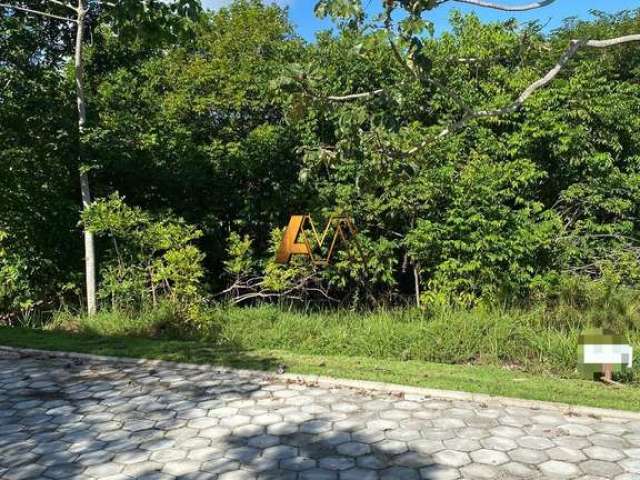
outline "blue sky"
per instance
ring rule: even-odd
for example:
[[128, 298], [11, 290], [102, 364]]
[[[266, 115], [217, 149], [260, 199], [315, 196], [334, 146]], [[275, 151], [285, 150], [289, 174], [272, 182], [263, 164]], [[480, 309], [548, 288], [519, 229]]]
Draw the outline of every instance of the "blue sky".
[[[537, 10], [526, 12], [499, 12], [494, 10], [470, 6], [452, 1], [434, 10], [428, 18], [434, 22], [438, 31], [446, 30], [449, 12], [453, 8], [466, 12], [474, 11], [484, 20], [488, 21], [497, 20], [502, 20], [514, 17], [522, 21], [526, 21], [538, 19], [543, 23], [549, 22], [547, 28], [552, 29], [560, 25], [563, 19], [573, 16], [588, 18], [590, 10], [594, 9], [612, 13], [622, 10], [640, 8], [640, 0], [557, 0], [552, 5]], [[300, 35], [309, 40], [313, 40], [316, 31], [331, 28], [331, 22], [316, 19], [312, 11], [317, 0], [274, 0], [277, 4], [288, 6], [291, 21], [296, 27]], [[209, 8], [217, 8], [230, 2], [230, 0], [203, 0], [204, 5]], [[370, 4], [371, 11], [379, 7], [381, 0], [364, 0], [365, 4]], [[529, 3], [530, 0], [494, 0], [498, 2], [515, 4], [522, 3]]]

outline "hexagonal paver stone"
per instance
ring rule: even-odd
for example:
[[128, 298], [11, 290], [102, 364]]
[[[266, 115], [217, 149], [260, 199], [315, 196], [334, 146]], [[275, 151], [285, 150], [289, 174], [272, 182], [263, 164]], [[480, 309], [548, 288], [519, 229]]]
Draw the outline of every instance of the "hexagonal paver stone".
[[452, 467], [460, 467], [467, 464], [471, 462], [469, 455], [465, 453], [452, 450], [444, 450], [433, 454], [434, 462], [435, 463]]
[[498, 472], [496, 469], [496, 467], [484, 464], [479, 464], [475, 463], [461, 468], [461, 471], [463, 478], [478, 479], [493, 479], [498, 478]]
[[163, 450], [158, 450], [152, 453], [150, 459], [153, 461], [164, 462], [162, 463], [173, 461], [180, 460], [187, 457], [187, 452], [183, 450], [175, 449], [165, 449]]
[[393, 409], [389, 409], [391, 410], [384, 411], [380, 413], [380, 418], [387, 420], [395, 420], [395, 421], [407, 419], [411, 416], [411, 412], [401, 410]]
[[123, 465], [112, 463], [104, 463], [106, 464], [96, 465], [89, 467], [85, 470], [85, 475], [89, 477], [103, 478], [120, 473], [124, 469]]
[[355, 461], [349, 457], [345, 457], [333, 456], [320, 459], [319, 463], [319, 467], [323, 469], [334, 470], [346, 470], [355, 466]]
[[201, 463], [196, 461], [190, 460], [181, 460], [179, 461], [169, 462], [165, 464], [163, 468], [163, 472], [176, 476], [184, 476], [190, 473], [199, 471]]
[[420, 469], [421, 478], [424, 480], [456, 480], [460, 478], [460, 473], [457, 469], [449, 467], [445, 467], [440, 465], [431, 465]]
[[598, 433], [587, 437], [592, 444], [609, 448], [614, 448], [623, 449], [628, 447], [628, 443], [622, 438], [614, 435], [602, 433]]
[[535, 450], [544, 450], [550, 448], [554, 446], [553, 442], [547, 438], [534, 436], [523, 436], [516, 440], [519, 445], [524, 448]]
[[278, 459], [283, 459], [290, 458], [298, 456], [298, 452], [297, 448], [285, 445], [277, 445], [265, 449], [262, 454], [264, 457]]
[[116, 455], [113, 459], [114, 462], [126, 465], [131, 464], [143, 462], [149, 459], [150, 455], [150, 452], [146, 450], [131, 450]]
[[331, 409], [338, 412], [349, 413], [355, 412], [359, 410], [360, 408], [357, 404], [353, 403], [345, 402], [338, 402], [331, 405]]
[[278, 468], [279, 463], [278, 459], [267, 458], [263, 457], [259, 457], [252, 460], [248, 463], [243, 464], [243, 468], [245, 468], [254, 472], [259, 472], [272, 471]]
[[552, 460], [556, 460], [569, 462], [576, 463], [582, 461], [586, 459], [585, 455], [580, 450], [564, 447], [556, 447], [545, 451], [546, 453]]
[[475, 451], [470, 454], [471, 458], [476, 462], [484, 464], [493, 465], [500, 465], [509, 462], [509, 457], [503, 452], [495, 450], [483, 449]]
[[456, 438], [452, 439], [444, 440], [444, 444], [448, 449], [460, 451], [468, 452], [480, 449], [481, 447], [480, 443], [476, 440], [469, 439], [463, 438]]
[[490, 431], [492, 435], [514, 439], [519, 438], [525, 435], [524, 431], [518, 428], [510, 426], [501, 426], [492, 429]]
[[500, 469], [510, 475], [520, 478], [531, 479], [536, 477], [537, 473], [533, 468], [524, 464], [516, 462], [510, 462], [506, 464], [501, 466]]
[[268, 426], [267, 428], [267, 433], [273, 435], [290, 435], [296, 433], [298, 430], [298, 426], [294, 423], [283, 422]]
[[222, 418], [220, 421], [220, 425], [225, 427], [229, 427], [233, 428], [245, 425], [251, 422], [251, 417], [242, 415], [233, 415], [233, 416]]
[[244, 463], [248, 462], [254, 459], [260, 455], [260, 451], [258, 449], [250, 447], [239, 447], [226, 450], [224, 454], [225, 457], [230, 459], [237, 460]]
[[70, 478], [75, 478], [85, 469], [81, 465], [75, 464], [61, 464], [59, 465], [54, 465], [49, 467], [45, 470], [44, 474], [47, 478], [59, 480], [66, 480]]
[[626, 456], [620, 451], [615, 449], [598, 446], [593, 446], [583, 450], [586, 455], [590, 458], [596, 460], [601, 460], [606, 461], [615, 462], [624, 458]]
[[214, 474], [220, 474], [226, 472], [233, 471], [238, 469], [240, 465], [237, 461], [226, 458], [222, 458], [214, 460], [203, 463], [200, 469], [206, 472]]
[[408, 449], [407, 443], [393, 440], [384, 440], [374, 444], [374, 448], [379, 451], [388, 455], [398, 455], [407, 451]]
[[380, 470], [388, 466], [388, 462], [383, 456], [375, 455], [366, 455], [368, 456], [358, 457], [356, 460], [357, 466], [366, 469]]
[[367, 422], [367, 428], [373, 430], [387, 431], [388, 430], [397, 429], [399, 426], [396, 421], [388, 420], [374, 420]]
[[47, 467], [42, 465], [36, 464], [30, 464], [14, 468], [10, 470], [6, 470], [0, 467], [0, 478], [8, 480], [29, 480], [37, 478], [41, 478], [41, 474], [45, 471]]
[[266, 448], [280, 444], [280, 437], [273, 435], [264, 434], [249, 438], [248, 443], [249, 446], [257, 448]]
[[224, 473], [218, 476], [218, 480], [256, 480], [257, 476], [253, 473], [246, 471], [238, 470], [236, 471], [232, 471]]
[[514, 440], [504, 437], [499, 437], [495, 436], [482, 439], [480, 441], [483, 447], [488, 449], [502, 451], [507, 451], [515, 449], [519, 446], [517, 444]]
[[594, 433], [593, 429], [587, 426], [573, 423], [569, 423], [567, 424], [561, 425], [557, 428], [564, 433], [570, 436], [578, 436], [576, 437], [588, 436]]
[[587, 438], [579, 437], [557, 437], [553, 439], [557, 446], [562, 447], [573, 449], [583, 449], [593, 445]]
[[147, 420], [137, 419], [132, 420], [128, 420], [123, 423], [122, 429], [133, 432], [150, 429], [153, 427], [155, 422]]
[[543, 451], [520, 448], [513, 450], [508, 453], [511, 459], [517, 462], [528, 464], [539, 464], [547, 460], [548, 460], [548, 455]]
[[210, 417], [200, 417], [202, 418], [197, 418], [189, 421], [187, 424], [190, 428], [198, 429], [199, 430], [217, 426], [219, 422], [219, 419]]
[[432, 420], [433, 427], [437, 429], [446, 430], [452, 430], [466, 427], [465, 423], [462, 419], [454, 418], [448, 418], [439, 418]]
[[303, 457], [292, 457], [285, 459], [281, 460], [280, 467], [286, 470], [295, 471], [303, 471], [311, 469], [316, 467], [316, 462], [314, 459]]
[[282, 422], [282, 416], [275, 414], [263, 414], [265, 415], [260, 415], [253, 418], [252, 423], [263, 426], [267, 426], [275, 424]]
[[406, 442], [419, 439], [421, 438], [419, 431], [415, 430], [402, 429], [400, 430], [394, 430], [386, 432], [386, 437], [392, 440], [396, 440]]
[[421, 468], [432, 464], [433, 460], [431, 456], [423, 454], [416, 452], [408, 452], [398, 456], [393, 459], [393, 463], [401, 466], [413, 468]]
[[365, 443], [371, 444], [385, 439], [385, 434], [383, 431], [377, 430], [365, 429], [353, 432], [352, 431], [351, 436], [352, 440]]
[[349, 470], [341, 472], [340, 475], [340, 480], [378, 480], [378, 474], [376, 471], [357, 468], [354, 468]]
[[419, 475], [416, 470], [404, 467], [391, 467], [380, 472], [380, 480], [419, 480]]
[[321, 420], [312, 420], [303, 423], [300, 428], [300, 431], [304, 433], [312, 433], [314, 434], [326, 432], [331, 430], [331, 423], [327, 421]]
[[550, 460], [539, 465], [538, 469], [539, 468], [543, 473], [551, 478], [568, 478], [576, 476], [580, 473], [580, 469], [574, 464], [567, 462], [560, 461], [554, 460]]
[[336, 480], [338, 477], [338, 472], [329, 470], [314, 468], [300, 473], [300, 480]]
[[365, 443], [357, 442], [349, 442], [341, 444], [336, 448], [339, 454], [355, 457], [363, 455], [370, 453], [371, 449], [369, 445]]
[[636, 459], [629, 459], [621, 462], [620, 463], [620, 464], [626, 471], [640, 474], [640, 460]]
[[[610, 478], [616, 475], [623, 473], [624, 471], [622, 467], [615, 463], [597, 460], [589, 460], [584, 462], [580, 463], [580, 469], [585, 473], [589, 475], [597, 476], [601, 476], [606, 478]], [[622, 461], [621, 465], [624, 466]]]
[[631, 458], [640, 459], [640, 448], [635, 448], [633, 449], [625, 449], [624, 452], [627, 456]]

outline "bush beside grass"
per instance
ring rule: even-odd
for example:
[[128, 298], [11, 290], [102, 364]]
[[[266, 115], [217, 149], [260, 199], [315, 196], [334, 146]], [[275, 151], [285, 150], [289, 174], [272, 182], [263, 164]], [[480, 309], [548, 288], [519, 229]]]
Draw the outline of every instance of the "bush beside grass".
[[[98, 335], [148, 337], [171, 339], [201, 339], [219, 347], [246, 350], [283, 350], [301, 354], [361, 357], [404, 361], [413, 360], [451, 364], [491, 365], [534, 373], [546, 373], [570, 378], [578, 376], [576, 369], [578, 335], [585, 328], [594, 324], [591, 312], [579, 313], [566, 308], [522, 310], [479, 307], [469, 310], [444, 309], [431, 315], [411, 309], [359, 313], [348, 311], [305, 313], [287, 310], [274, 306], [262, 306], [250, 308], [219, 307], [199, 312], [191, 322], [175, 321], [176, 313], [168, 305], [136, 314], [122, 311], [103, 312], [93, 317], [76, 316], [65, 313], [58, 315], [50, 328]], [[640, 336], [635, 328], [628, 328], [624, 333], [635, 349], [640, 348]]]

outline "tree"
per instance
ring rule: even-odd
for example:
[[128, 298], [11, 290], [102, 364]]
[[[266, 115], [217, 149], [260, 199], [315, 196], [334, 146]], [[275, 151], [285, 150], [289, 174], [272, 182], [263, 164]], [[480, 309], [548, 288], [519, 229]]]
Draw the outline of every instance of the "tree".
[[[386, 30], [389, 44], [396, 58], [418, 82], [428, 84], [436, 81], [430, 75], [432, 61], [421, 40], [421, 35], [426, 31], [432, 31], [434, 25], [423, 18], [424, 14], [450, 0], [382, 0], [384, 12], [381, 17], [384, 26], [378, 28]], [[516, 99], [504, 107], [489, 109], [474, 109], [468, 105], [462, 105], [462, 116], [436, 134], [435, 139], [440, 139], [463, 128], [475, 119], [505, 115], [518, 111], [532, 94], [551, 83], [560, 72], [579, 51], [586, 48], [603, 49], [634, 42], [640, 42], [640, 33], [636, 33], [603, 40], [583, 39], [573, 39], [552, 68], [542, 77], [529, 84]], [[364, 11], [360, 0], [320, 0], [316, 6], [316, 12], [321, 16], [331, 15], [335, 18], [349, 19], [350, 25], [358, 25], [364, 21]], [[546, 0], [518, 5], [495, 3], [482, 0], [451, 0], [486, 8], [513, 12], [539, 9], [556, 2], [556, 0]], [[372, 97], [386, 93], [382, 88], [373, 91], [341, 96], [329, 96], [327, 100], [338, 101], [353, 100]], [[408, 156], [429, 145], [434, 139], [428, 139], [407, 151]], [[397, 10], [405, 12], [401, 21], [394, 21], [394, 15]], [[449, 95], [455, 96], [454, 92], [448, 91]]]
[[[305, 54], [304, 44], [294, 33], [285, 11], [276, 6], [253, 0], [235, 2], [228, 7], [206, 13], [196, 26], [194, 42], [175, 42], [163, 52], [153, 53], [135, 62], [114, 68], [97, 77], [92, 100], [96, 113], [94, 154], [101, 159], [102, 168], [95, 173], [100, 195], [106, 196], [116, 189], [131, 204], [155, 213], [170, 209], [190, 223], [199, 225], [206, 234], [198, 243], [206, 253], [207, 281], [215, 288], [221, 288], [223, 279], [220, 274], [225, 256], [225, 241], [231, 230], [252, 235], [256, 251], [263, 252], [269, 247], [272, 229], [287, 223], [290, 212], [305, 211], [314, 199], [313, 191], [297, 180], [302, 160], [297, 150], [301, 143], [296, 131], [285, 122], [286, 100], [269, 89], [270, 81], [279, 75], [284, 65], [301, 61]], [[130, 58], [142, 57], [134, 47], [120, 55], [120, 41], [96, 36], [96, 41], [106, 45], [100, 51], [105, 55]]]
[[[321, 35], [305, 65], [296, 65], [280, 79], [281, 91], [289, 93], [293, 111], [307, 111], [296, 124], [306, 132], [306, 177], [317, 184], [324, 207], [352, 213], [364, 237], [381, 244], [391, 241], [402, 269], [394, 273], [400, 285], [419, 283], [432, 292], [442, 291], [457, 298], [518, 298], [554, 274], [599, 263], [603, 252], [616, 237], [616, 254], [633, 249], [623, 242], [638, 233], [632, 203], [637, 175], [637, 136], [632, 125], [612, 124], [608, 118], [634, 109], [638, 99], [637, 86], [627, 78], [634, 67], [639, 15], [632, 12], [590, 23], [572, 22], [550, 35], [543, 34], [538, 23], [519, 25], [514, 21], [483, 24], [476, 17], [453, 14], [451, 31], [435, 37], [427, 13], [442, 2], [384, 2], [382, 14], [369, 22], [359, 1], [321, 1], [317, 8], [320, 15], [330, 13], [342, 23], [338, 36]], [[614, 198], [595, 209], [594, 178], [585, 186], [588, 168], [600, 182], [607, 179], [605, 165], [609, 165], [616, 186]], [[585, 245], [587, 230], [592, 239], [580, 260], [568, 259], [569, 243]], [[595, 247], [595, 237], [608, 246]], [[575, 159], [566, 158], [568, 144]], [[596, 51], [614, 46], [603, 56]], [[573, 161], [583, 162], [584, 167], [570, 166]], [[571, 207], [561, 207], [571, 198]], [[604, 141], [608, 132], [616, 135]], [[600, 107], [611, 104], [609, 112]]]
[[[85, 154], [87, 119], [83, 55], [84, 49], [84, 37], [86, 29], [96, 22], [106, 22], [111, 24], [115, 30], [120, 30], [125, 35], [132, 35], [137, 27], [142, 34], [153, 35], [159, 32], [176, 33], [174, 29], [185, 27], [175, 18], [174, 13], [187, 16], [195, 16], [199, 10], [199, 3], [195, 0], [178, 0], [170, 4], [135, 0], [117, 0], [113, 2], [103, 2], [99, 0], [79, 0], [75, 5], [62, 0], [45, 0], [36, 2], [36, 5], [0, 3], [0, 7], [13, 11], [17, 14], [30, 14], [60, 21], [68, 25], [75, 24], [74, 63], [79, 142], [78, 149], [78, 161], [82, 207], [85, 211], [92, 203], [89, 176], [90, 166]], [[93, 233], [84, 227], [85, 272], [87, 305], [89, 314], [94, 314], [97, 308], [96, 293], [96, 265], [94, 239]]]

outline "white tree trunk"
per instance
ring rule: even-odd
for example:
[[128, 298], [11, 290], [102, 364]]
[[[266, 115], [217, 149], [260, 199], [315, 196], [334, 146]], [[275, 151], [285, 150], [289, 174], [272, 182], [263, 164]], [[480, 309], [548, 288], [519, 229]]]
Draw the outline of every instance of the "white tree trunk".
[[[86, 124], [86, 111], [84, 85], [83, 47], [84, 21], [86, 13], [83, 0], [78, 0], [77, 15], [77, 26], [75, 52], [75, 73], [78, 116], [78, 126], [80, 139], [79, 144], [79, 155], [78, 162], [80, 170], [80, 184], [83, 209], [87, 209], [91, 202], [91, 196], [88, 171], [84, 167], [83, 163], [84, 143], [83, 136]], [[83, 232], [84, 240], [87, 308], [89, 315], [95, 314], [97, 310], [96, 295], [96, 269], [94, 239], [94, 235], [85, 228]]]

